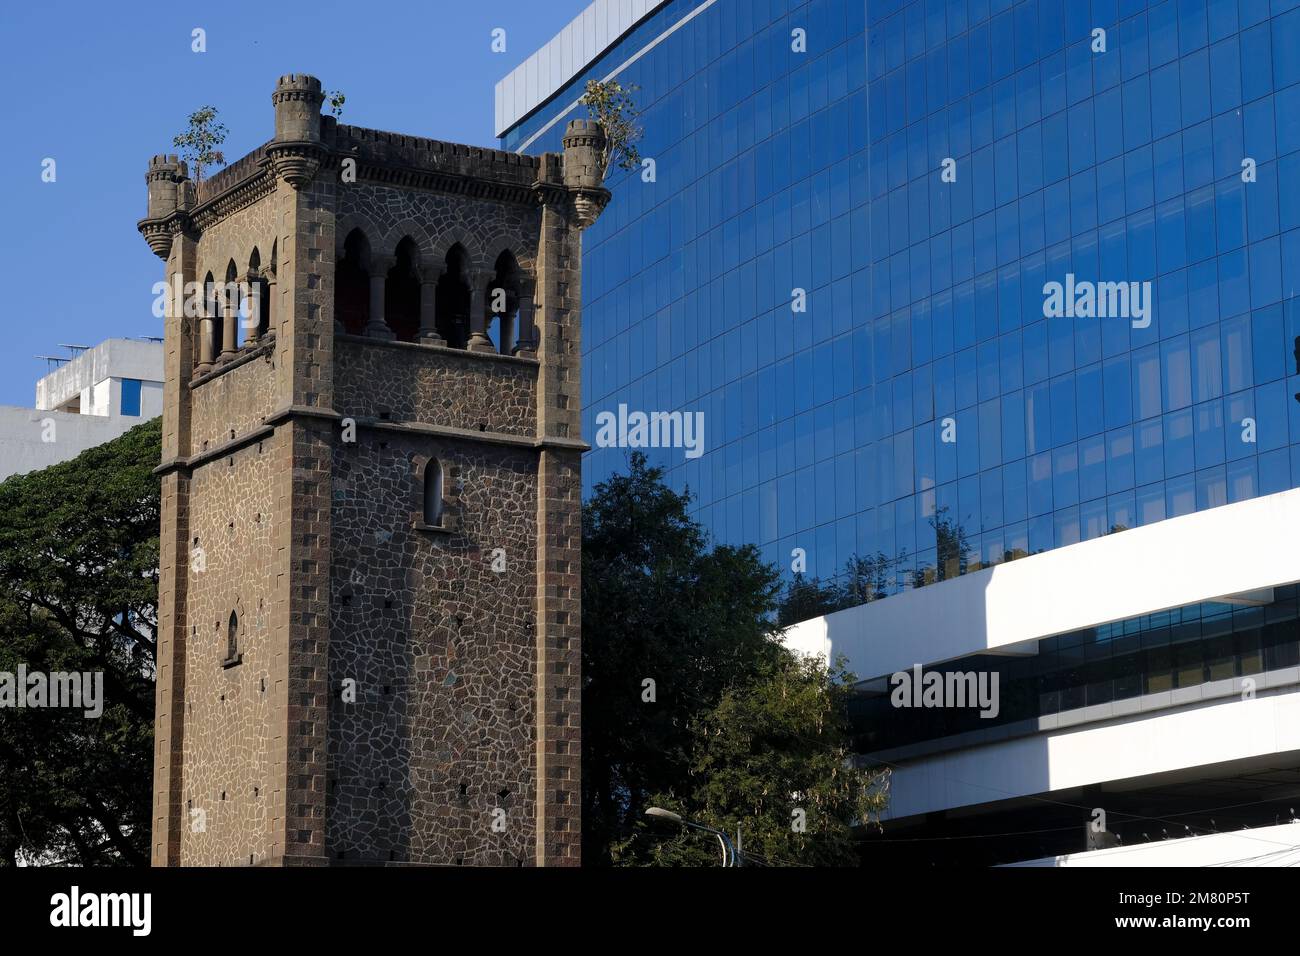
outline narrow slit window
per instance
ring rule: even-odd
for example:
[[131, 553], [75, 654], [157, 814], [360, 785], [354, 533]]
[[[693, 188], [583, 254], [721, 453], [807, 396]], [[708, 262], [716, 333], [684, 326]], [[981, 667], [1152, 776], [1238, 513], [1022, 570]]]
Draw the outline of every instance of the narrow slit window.
[[238, 655], [238, 619], [236, 611], [232, 611], [228, 620], [227, 637], [227, 660], [232, 661], [236, 659]]
[[436, 527], [441, 526], [443, 515], [443, 475], [440, 463], [436, 460], [431, 460], [425, 470], [424, 483], [424, 523], [429, 526]]

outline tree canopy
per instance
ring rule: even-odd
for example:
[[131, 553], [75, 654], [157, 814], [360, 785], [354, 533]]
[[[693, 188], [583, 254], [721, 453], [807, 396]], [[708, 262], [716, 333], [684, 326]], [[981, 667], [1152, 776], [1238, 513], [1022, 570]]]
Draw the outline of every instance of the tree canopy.
[[23, 862], [87, 865], [142, 865], [148, 862], [159, 530], [159, 480], [152, 474], [160, 455], [160, 420], [154, 419], [72, 460], [0, 482], [0, 671], [14, 674], [21, 663], [30, 671], [103, 672], [103, 715], [88, 720], [81, 710], [0, 708], [0, 866]]
[[[688, 514], [689, 496], [672, 491], [641, 454], [634, 454], [627, 475], [615, 475], [598, 485], [584, 509], [583, 594], [583, 717], [584, 861], [588, 863], [709, 863], [716, 852], [699, 834], [670, 832], [642, 817], [649, 806], [661, 804], [713, 826], [742, 827], [748, 847], [786, 862], [850, 862], [850, 828], [884, 803], [879, 777], [848, 768], [847, 727], [842, 705], [846, 675], [828, 673], [824, 662], [799, 660], [779, 643], [777, 621], [778, 575], [751, 547], [713, 546]], [[798, 830], [796, 810], [803, 810], [807, 829]]]
[[[800, 659], [781, 646], [776, 612], [780, 593], [777, 571], [760, 560], [755, 548], [714, 545], [688, 514], [690, 496], [674, 492], [640, 454], [631, 457], [629, 472], [600, 483], [583, 510], [583, 754], [584, 860], [589, 864], [713, 865], [716, 846], [700, 834], [645, 820], [644, 810], [658, 804], [741, 837], [750, 863], [837, 864], [854, 862], [854, 827], [874, 821], [885, 802], [885, 778], [853, 767], [844, 705], [850, 678], [821, 661]], [[158, 568], [160, 422], [155, 420], [62, 464], [0, 483], [0, 670], [103, 671], [105, 704], [101, 718], [87, 719], [77, 709], [0, 709], [0, 864], [144, 865], [148, 860]]]

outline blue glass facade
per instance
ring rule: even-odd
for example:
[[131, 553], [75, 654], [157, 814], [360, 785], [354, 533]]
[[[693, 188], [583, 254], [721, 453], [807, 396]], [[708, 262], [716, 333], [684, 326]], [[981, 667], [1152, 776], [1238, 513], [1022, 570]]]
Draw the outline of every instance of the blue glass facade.
[[[593, 441], [597, 413], [618, 408], [705, 412], [705, 454], [689, 460], [680, 448], [649, 451], [674, 485], [696, 494], [696, 516], [720, 542], [759, 544], [765, 558], [789, 570], [793, 548], [806, 550], [809, 574], [832, 576], [852, 554], [902, 556], [894, 587], [937, 564], [935, 514], [957, 521], [966, 537], [969, 568], [1300, 485], [1300, 308], [1300, 0], [866, 0], [717, 0], [619, 73], [644, 110], [642, 154], [655, 160], [655, 183], [618, 170], [610, 176], [616, 200], [584, 238], [584, 437]], [[604, 76], [702, 4], [672, 0], [502, 139], [504, 149], [559, 150], [564, 123], [587, 78]], [[1143, 329], [1124, 318], [1044, 318], [1044, 284], [1070, 274], [1079, 281], [1152, 282], [1152, 322]], [[594, 449], [586, 459], [586, 488], [625, 465], [626, 448]], [[793, 310], [793, 289], [807, 290], [806, 312]], [[806, 30], [806, 53], [792, 50], [794, 30]], [[944, 160], [955, 160], [955, 182], [943, 181]]]

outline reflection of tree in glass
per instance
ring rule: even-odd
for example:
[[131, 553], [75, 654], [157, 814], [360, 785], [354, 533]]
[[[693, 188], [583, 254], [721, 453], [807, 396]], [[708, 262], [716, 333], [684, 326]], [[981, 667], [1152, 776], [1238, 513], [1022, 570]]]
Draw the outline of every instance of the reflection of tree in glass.
[[824, 584], [819, 577], [807, 578], [798, 573], [788, 585], [778, 613], [778, 625], [785, 626], [887, 597], [896, 582], [894, 573], [908, 558], [905, 550], [897, 557], [891, 558], [881, 552], [865, 557], [853, 555], [846, 561], [843, 572]]
[[936, 534], [937, 570], [937, 580], [944, 580], [964, 574], [967, 569], [967, 558], [969, 546], [965, 531], [960, 524], [948, 516], [947, 506], [937, 509], [935, 516], [931, 516], [930, 523]]
[[[905, 549], [892, 559], [881, 551], [865, 557], [854, 554], [847, 560], [841, 573], [825, 583], [818, 577], [808, 578], [798, 573], [787, 585], [778, 613], [778, 625], [785, 626], [884, 598], [900, 586], [918, 588], [978, 569], [979, 565], [971, 562], [969, 541], [964, 527], [949, 515], [949, 509], [943, 506], [929, 520], [935, 532], [937, 567], [927, 565], [908, 571], [903, 570], [909, 556]], [[1007, 562], [1027, 555], [1024, 550], [1017, 548], [1004, 551], [1002, 559]]]

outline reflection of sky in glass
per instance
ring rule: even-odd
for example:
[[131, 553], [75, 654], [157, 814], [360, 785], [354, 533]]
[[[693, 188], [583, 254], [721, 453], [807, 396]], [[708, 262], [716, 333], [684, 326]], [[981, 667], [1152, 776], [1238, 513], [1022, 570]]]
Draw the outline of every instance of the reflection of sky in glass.
[[[695, 493], [695, 515], [721, 542], [758, 544], [767, 558], [788, 570], [792, 548], [806, 549], [810, 574], [833, 575], [852, 553], [908, 554], [904, 567], [934, 567], [936, 509], [960, 522], [971, 550], [968, 568], [1300, 484], [1296, 280], [1300, 273], [1300, 8], [1294, 1], [1181, 3], [943, 0], [791, 3], [720, 0], [621, 74], [645, 109], [643, 154], [656, 160], [657, 183], [616, 171], [614, 204], [584, 238], [584, 436], [591, 442], [601, 409], [704, 410], [707, 452], [692, 461], [679, 449], [649, 450], [675, 486]], [[1081, 281], [1152, 282], [1156, 306], [1149, 329], [1119, 318], [1043, 318], [1042, 285], [1072, 273]], [[588, 71], [600, 77], [696, 6], [674, 0]], [[585, 489], [625, 464], [626, 449], [596, 449], [586, 457]], [[512, 148], [555, 116], [544, 107], [503, 141]], [[563, 121], [528, 148], [558, 151]], [[807, 54], [790, 52], [793, 29], [807, 30]], [[584, 75], [552, 101], [564, 105], [579, 97]], [[807, 313], [791, 311], [792, 289], [807, 290]], [[940, 181], [942, 159], [956, 159], [956, 182]], [[1093, 53], [1093, 30], [1105, 29], [1106, 53]], [[1253, 159], [1254, 182], [1242, 182], [1244, 157]]]

